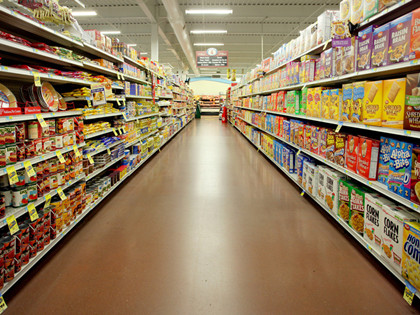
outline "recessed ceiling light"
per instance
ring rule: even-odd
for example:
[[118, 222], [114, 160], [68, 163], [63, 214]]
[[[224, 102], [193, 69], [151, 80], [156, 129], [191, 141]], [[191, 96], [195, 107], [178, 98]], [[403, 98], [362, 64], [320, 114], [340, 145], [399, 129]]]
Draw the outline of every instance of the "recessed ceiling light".
[[194, 46], [224, 46], [224, 43], [194, 43]]
[[97, 12], [95, 11], [72, 11], [72, 15], [76, 17], [83, 16], [96, 16], [97, 14]]
[[137, 44], [127, 44], [128, 47], [133, 47], [137, 46]]
[[220, 15], [227, 14], [232, 14], [233, 10], [229, 9], [192, 9], [184, 11], [187, 14], [216, 14]]
[[227, 32], [227, 30], [191, 30], [190, 33], [193, 34], [226, 34]]
[[121, 31], [101, 31], [102, 34], [106, 35], [110, 35], [121, 34]]

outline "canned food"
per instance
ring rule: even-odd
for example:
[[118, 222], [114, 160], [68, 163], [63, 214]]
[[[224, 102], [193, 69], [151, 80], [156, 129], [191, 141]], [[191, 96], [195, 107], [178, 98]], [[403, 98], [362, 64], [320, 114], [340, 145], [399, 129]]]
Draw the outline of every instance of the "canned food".
[[22, 266], [24, 266], [29, 263], [30, 255], [30, 249], [28, 245], [22, 252], [21, 257], [21, 262]]
[[30, 202], [37, 200], [38, 196], [37, 184], [35, 183], [31, 183], [26, 186], [27, 190], [28, 198]]
[[20, 239], [18, 237], [16, 241], [18, 243], [19, 240], [21, 249], [22, 252], [28, 247], [29, 243], [29, 224], [27, 223], [21, 223], [20, 225], [19, 223], [19, 228], [22, 233]]
[[38, 163], [34, 165], [34, 169], [37, 175], [37, 180], [42, 179], [43, 177], [43, 172], [44, 164], [41, 162]]
[[49, 175], [50, 184], [50, 188], [53, 189], [57, 189], [59, 184], [58, 182], [58, 178], [57, 173], [56, 173]]
[[47, 176], [51, 173], [50, 170], [50, 164], [48, 160], [46, 160], [42, 162], [43, 166], [43, 176]]
[[6, 205], [5, 197], [2, 195], [0, 195], [0, 218], [4, 218], [5, 217]]
[[38, 121], [32, 121], [27, 123], [27, 130], [28, 130], [27, 134], [27, 138], [33, 140], [47, 136], [49, 136], [49, 130], [48, 126], [44, 128], [42, 127]]
[[28, 248], [29, 248], [29, 257], [32, 258], [36, 257], [37, 253], [37, 240], [30, 240]]
[[56, 173], [57, 177], [57, 180], [58, 186], [62, 186], [65, 185], [66, 182], [65, 177], [65, 173], [64, 171], [60, 171]]
[[5, 150], [6, 148], [6, 165], [8, 165], [15, 164], [17, 161], [17, 149], [16, 144], [8, 144], [10, 145], [6, 145]]
[[6, 149], [3, 145], [3, 147], [0, 147], [0, 165], [1, 167], [5, 167], [7, 165], [6, 156]]
[[[26, 171], [24, 172], [25, 174], [25, 181], [27, 184], [34, 183], [36, 184], [37, 178], [37, 176], [35, 172], [35, 175], [31, 176], [30, 177]], [[35, 166], [34, 168], [33, 166], [34, 171], [34, 173], [35, 171], [36, 173]]]
[[51, 151], [55, 151], [57, 149], [56, 146], [56, 136], [54, 135], [55, 136], [50, 136], [51, 147]]
[[5, 206], [8, 207], [12, 205], [12, 191], [8, 188], [2, 188], [0, 191], [0, 195], [5, 197]]
[[34, 140], [27, 140], [24, 142], [25, 146], [25, 154], [27, 159], [28, 159], [32, 158], [36, 156], [35, 153], [35, 144]]
[[12, 281], [14, 278], [15, 275], [14, 268], [13, 262], [12, 264], [5, 268], [5, 281], [6, 283]]
[[43, 193], [46, 194], [50, 192], [51, 188], [49, 178], [48, 176], [47, 176], [43, 178]]
[[15, 248], [16, 244], [15, 239], [13, 236], [8, 235], [1, 238], [1, 242], [3, 245], [3, 249], [4, 261], [5, 267], [7, 267], [11, 265], [13, 265], [13, 261], [15, 254]]
[[2, 146], [6, 144], [5, 139], [6, 135], [6, 131], [5, 126], [0, 126], [0, 146]]
[[38, 139], [33, 140], [34, 144], [34, 152], [35, 156], [40, 155], [43, 153], [43, 147], [42, 138], [38, 138]]
[[19, 142], [23, 142], [26, 138], [26, 127], [24, 122], [20, 123], [18, 123], [15, 125], [16, 135], [16, 141]]
[[37, 179], [37, 185], [38, 197], [42, 197], [45, 194], [44, 189], [44, 183], [43, 178], [39, 178], [41, 179]]
[[26, 151], [25, 147], [25, 143], [23, 142], [18, 142], [20, 143], [16, 143], [17, 155], [17, 161], [24, 161], [26, 159], [26, 155], [25, 151]]
[[44, 246], [47, 246], [50, 242], [51, 238], [50, 234], [51, 235], [49, 230], [48, 228], [48, 232], [45, 232], [44, 239]]
[[12, 188], [21, 187], [25, 186], [25, 175], [26, 171], [23, 169], [16, 171], [16, 174], [18, 178], [18, 180], [15, 184], [11, 185]]
[[70, 138], [68, 133], [64, 133], [63, 136], [63, 146], [66, 147], [70, 145], [69, 142], [69, 140]]
[[63, 136], [63, 134], [57, 134], [56, 136], [55, 134], [55, 139], [56, 149], [60, 149], [64, 147]]
[[5, 144], [12, 144], [16, 142], [16, 132], [15, 125], [6, 125], [8, 126], [4, 126], [5, 134]]
[[15, 255], [14, 260], [14, 272], [16, 273], [20, 271], [21, 269], [22, 264], [21, 263], [21, 253], [19, 253]]
[[56, 131], [56, 122], [53, 118], [52, 120], [47, 120], [46, 122], [48, 126], [49, 130], [49, 136], [51, 136], [55, 135]]
[[28, 198], [27, 189], [24, 187], [19, 187], [21, 188], [16, 188], [12, 190], [12, 206], [15, 207], [20, 207], [24, 206], [28, 204]]
[[57, 158], [53, 158], [49, 160], [49, 167], [50, 173], [56, 173], [58, 171], [58, 167], [59, 161]]
[[51, 152], [51, 143], [49, 135], [48, 137], [46, 137], [42, 138], [43, 153], [46, 153]]

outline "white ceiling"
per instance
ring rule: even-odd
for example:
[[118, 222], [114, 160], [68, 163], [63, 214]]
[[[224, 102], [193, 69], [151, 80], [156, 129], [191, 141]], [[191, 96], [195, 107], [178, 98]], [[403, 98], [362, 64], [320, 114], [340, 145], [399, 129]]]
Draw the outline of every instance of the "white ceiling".
[[[217, 49], [229, 50], [229, 68], [236, 69], [238, 74], [245, 72], [261, 61], [261, 57], [267, 58], [283, 43], [295, 37], [299, 31], [315, 21], [318, 15], [327, 9], [338, 9], [339, 0], [279, 0], [275, 1], [265, 0], [230, 0], [226, 1], [214, 0], [175, 0], [184, 16], [186, 33], [188, 34], [191, 45], [196, 42], [221, 42], [226, 45]], [[168, 41], [159, 40], [159, 63], [169, 63], [176, 68], [188, 67], [188, 71], [192, 73], [189, 63], [167, 17], [167, 11], [161, 0], [80, 0], [86, 5], [86, 9], [95, 9], [99, 15], [95, 17], [78, 17], [81, 26], [86, 29], [94, 28], [100, 30], [119, 30], [123, 33], [117, 36], [124, 42], [137, 44], [137, 48], [150, 54], [151, 38], [151, 21], [142, 9], [141, 4], [152, 12]], [[222, 8], [233, 9], [233, 15], [185, 15], [185, 9], [203, 9], [211, 9]], [[188, 32], [196, 29], [226, 29], [229, 33], [220, 35], [193, 35]], [[75, 9], [83, 9], [73, 0], [61, 0], [60, 4], [69, 6]], [[193, 46], [193, 50], [203, 50], [203, 48]], [[179, 56], [182, 62], [176, 58], [174, 52]], [[226, 73], [226, 69], [219, 69], [222, 73]]]

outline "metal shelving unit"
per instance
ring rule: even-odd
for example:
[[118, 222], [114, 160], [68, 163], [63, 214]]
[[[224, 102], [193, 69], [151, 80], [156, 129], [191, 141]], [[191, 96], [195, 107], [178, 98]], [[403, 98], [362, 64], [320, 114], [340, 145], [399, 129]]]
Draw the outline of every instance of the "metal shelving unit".
[[113, 128], [108, 128], [108, 129], [85, 135], [85, 139], [89, 139], [105, 134], [112, 132], [113, 132]]
[[111, 117], [120, 116], [122, 115], [122, 112], [119, 112], [117, 113], [99, 114], [95, 115], [91, 115], [83, 116], [84, 120], [90, 120], [103, 118], [107, 118]]
[[154, 99], [150, 96], [143, 96], [129, 95], [125, 95], [126, 99], [144, 99], [151, 100]]
[[87, 176], [86, 177], [86, 181], [88, 181], [95, 177], [107, 169], [111, 166], [113, 165], [124, 158], [124, 155], [123, 155], [119, 157], [106, 164], [101, 168], [96, 170], [92, 173]]
[[[0, 123], [16, 122], [32, 120], [37, 120], [36, 114], [26, 114], [24, 115], [23, 115], [0, 116]], [[82, 111], [74, 110], [76, 111], [67, 111], [57, 112], [45, 113], [41, 113], [41, 116], [45, 119], [55, 118], [66, 117], [82, 115]]]

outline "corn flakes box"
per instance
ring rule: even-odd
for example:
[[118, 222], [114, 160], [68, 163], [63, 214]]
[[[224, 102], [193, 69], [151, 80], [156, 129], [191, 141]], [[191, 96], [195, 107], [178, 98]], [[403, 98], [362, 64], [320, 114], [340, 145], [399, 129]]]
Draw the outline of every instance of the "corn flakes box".
[[406, 83], [406, 78], [402, 78], [398, 79], [386, 80], [384, 82], [383, 106], [382, 121], [382, 126], [392, 128], [402, 129], [403, 127], [405, 112], [404, 114], [405, 105]]
[[403, 234], [403, 240], [402, 245], [403, 249], [402, 254], [402, 276], [414, 286], [418, 290], [420, 290], [420, 224], [416, 222], [404, 223]]
[[388, 190], [389, 190], [401, 196], [406, 199], [410, 200], [411, 175], [412, 165], [411, 166], [412, 158], [412, 154], [413, 144], [391, 139], [390, 142], [391, 151], [390, 152], [389, 170], [388, 181]]
[[405, 208], [400, 206], [384, 205], [383, 208], [383, 218], [382, 225], [383, 223], [382, 236], [382, 250], [381, 255], [397, 272], [401, 273], [402, 271], [403, 243], [404, 245], [404, 224], [411, 222], [416, 222], [419, 220]]
[[326, 177], [327, 175], [326, 170], [327, 168], [323, 166], [319, 165], [321, 166], [318, 166], [318, 183], [316, 192], [315, 196], [318, 201], [323, 205], [325, 205], [325, 193]]
[[[351, 188], [350, 199], [349, 225], [349, 226], [353, 228], [358, 234], [363, 234], [364, 226], [365, 195], [372, 192], [368, 189], [363, 187], [356, 187]], [[375, 195], [378, 196], [380, 195]]]
[[327, 89], [322, 91], [321, 104], [321, 118], [328, 119], [329, 119], [329, 115], [331, 103], [331, 96], [330, 91], [332, 90]]
[[338, 207], [338, 203], [339, 197], [338, 199], [339, 191], [339, 180], [345, 177], [340, 173], [330, 169], [327, 169], [326, 171], [327, 177], [326, 175], [325, 192], [325, 203], [328, 209], [331, 211], [335, 214], [337, 214]]
[[363, 236], [366, 242], [379, 254], [381, 254], [382, 248], [382, 242], [383, 220], [383, 212], [382, 208], [386, 205], [394, 205], [391, 201], [383, 197], [379, 197], [375, 194], [369, 193], [365, 195], [365, 220], [364, 231]]
[[363, 99], [362, 107], [362, 111], [363, 123], [367, 125], [381, 126], [382, 122], [381, 117], [382, 119], [383, 93], [383, 81], [381, 80], [379, 81], [375, 81], [369, 82], [369, 81], [365, 83], [365, 93]]
[[386, 185], [388, 184], [389, 166], [390, 159], [391, 147], [390, 143], [391, 139], [386, 137], [381, 137], [380, 140], [379, 160], [378, 167], [378, 175], [377, 180], [381, 183], [385, 184]]
[[340, 106], [342, 99], [342, 89], [331, 89], [330, 91], [329, 89], [330, 97], [329, 116], [328, 118], [331, 119], [339, 121], [340, 119]]
[[341, 121], [345, 122], [349, 122], [351, 118], [353, 105], [353, 85], [354, 84], [350, 83], [348, 84], [344, 84], [343, 87], [343, 94], [340, 112]]
[[342, 220], [347, 223], [349, 221], [350, 209], [350, 202], [351, 192], [354, 186], [354, 183], [343, 178], [339, 180], [338, 197], [338, 208], [336, 213], [338, 217]]

